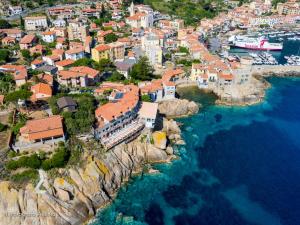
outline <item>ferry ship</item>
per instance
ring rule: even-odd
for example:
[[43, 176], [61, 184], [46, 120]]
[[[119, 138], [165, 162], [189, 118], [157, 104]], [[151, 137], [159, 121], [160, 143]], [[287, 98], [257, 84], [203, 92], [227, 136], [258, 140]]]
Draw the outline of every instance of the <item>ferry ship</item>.
[[237, 36], [231, 36], [228, 41], [233, 44], [232, 45], [232, 46], [240, 48], [255, 50], [261, 50], [276, 51], [280, 51], [284, 48], [283, 47], [282, 43], [271, 43], [266, 39], [263, 37], [257, 37]]

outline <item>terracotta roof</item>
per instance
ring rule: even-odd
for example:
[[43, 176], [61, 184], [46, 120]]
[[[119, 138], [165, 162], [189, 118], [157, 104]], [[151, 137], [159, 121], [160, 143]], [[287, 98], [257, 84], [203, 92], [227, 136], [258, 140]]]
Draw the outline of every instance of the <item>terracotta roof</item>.
[[184, 72], [184, 70], [180, 69], [170, 69], [166, 71], [165, 71], [162, 77], [162, 80], [166, 81], [170, 81], [171, 79], [172, 78], [177, 75], [183, 74]]
[[72, 65], [75, 61], [71, 59], [64, 59], [66, 60], [58, 61], [54, 64], [57, 66], [65, 67], [66, 66]]
[[28, 44], [32, 43], [35, 39], [36, 38], [35, 35], [26, 35], [20, 40], [20, 44]]
[[60, 116], [53, 116], [48, 118], [32, 120], [27, 121], [26, 125], [20, 129], [20, 132], [22, 136], [24, 135], [28, 136], [28, 140], [31, 141], [44, 138], [49, 138], [57, 136], [63, 136], [64, 134], [62, 121], [62, 117]]
[[109, 122], [117, 118], [136, 107], [139, 101], [139, 89], [137, 86], [133, 85], [126, 85], [128, 86], [124, 86], [123, 91], [122, 89], [123, 96], [122, 98], [115, 102], [111, 102], [97, 108], [95, 112], [95, 114], [98, 120], [98, 125], [103, 125], [103, 120]]
[[96, 50], [100, 52], [106, 51], [110, 49], [110, 46], [106, 45], [99, 45], [95, 47]]
[[[50, 85], [43, 83], [39, 83], [35, 85], [34, 84], [31, 88], [32, 93], [33, 91], [33, 95], [31, 96], [31, 100], [34, 101], [41, 99], [47, 98], [52, 96], [52, 89]], [[40, 98], [38, 96], [36, 96], [40, 94], [42, 95], [46, 95]]]
[[40, 74], [39, 73], [38, 78], [42, 80], [50, 85], [53, 85], [53, 76], [48, 74]]
[[89, 67], [84, 66], [81, 66], [77, 67], [73, 67], [68, 70], [70, 71], [82, 73], [88, 75], [89, 78], [93, 78], [93, 79], [97, 76], [99, 75], [99, 71], [96, 70]]
[[21, 65], [15, 65], [5, 64], [7, 65], [2, 65], [0, 66], [0, 70], [2, 70], [6, 72], [13, 73], [14, 79], [15, 80], [19, 80], [26, 79], [27, 77], [27, 70], [25, 66]]
[[80, 47], [72, 49], [66, 51], [65, 53], [69, 55], [72, 54], [76, 54], [82, 52], [84, 52], [84, 49]]
[[126, 18], [129, 20], [140, 20], [142, 16], [143, 17], [147, 15], [144, 13], [139, 12], [139, 13], [134, 14], [134, 15]]
[[45, 31], [47, 32], [43, 32], [42, 35], [53, 35], [57, 34], [53, 31]]
[[39, 59], [35, 59], [35, 60], [31, 62], [31, 65], [36, 65], [44, 63], [44, 61]]
[[58, 74], [59, 77], [64, 80], [74, 78], [84, 77], [88, 75], [78, 72], [73, 71], [61, 70], [63, 71], [59, 71]]

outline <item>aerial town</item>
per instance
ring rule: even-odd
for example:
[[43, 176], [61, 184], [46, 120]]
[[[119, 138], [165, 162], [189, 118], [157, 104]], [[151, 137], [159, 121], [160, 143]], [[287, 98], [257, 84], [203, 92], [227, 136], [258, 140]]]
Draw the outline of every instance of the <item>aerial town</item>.
[[[194, 86], [206, 92], [213, 92], [218, 98], [219, 104], [230, 105], [249, 105], [262, 101], [266, 84], [257, 78], [257, 74], [262, 74], [266, 71], [287, 72], [300, 70], [300, 44], [300, 3], [294, 0], [277, 3], [276, 7], [270, 0], [256, 0], [246, 4], [240, 1], [228, 0], [223, 3], [228, 10], [210, 18], [204, 18], [195, 23], [186, 23], [185, 19], [159, 11], [148, 5], [122, 0], [83, 1], [73, 4], [57, 5], [46, 7], [41, 11], [30, 10], [23, 5], [11, 4], [5, 0], [1, 5], [0, 42], [0, 139], [1, 150], [0, 177], [4, 180], [10, 180], [20, 187], [33, 179], [39, 187], [44, 171], [56, 171], [55, 175], [59, 174], [58, 169], [78, 164], [83, 150], [82, 146], [98, 149], [102, 153], [108, 153], [122, 144], [127, 144], [138, 139], [152, 144], [173, 156], [172, 143], [183, 144], [182, 139], [163, 133], [161, 123], [168, 117], [169, 124], [175, 122], [171, 119], [182, 115], [172, 114], [172, 107], [189, 107], [191, 102], [180, 103], [177, 88]], [[283, 48], [282, 43], [287, 40], [298, 43], [295, 55], [286, 55], [283, 63], [271, 56], [271, 52], [280, 52]], [[262, 50], [267, 52], [240, 55], [230, 52], [231, 47], [253, 50]], [[62, 189], [55, 194], [61, 199], [71, 201]], [[166, 135], [168, 140], [161, 144]]]

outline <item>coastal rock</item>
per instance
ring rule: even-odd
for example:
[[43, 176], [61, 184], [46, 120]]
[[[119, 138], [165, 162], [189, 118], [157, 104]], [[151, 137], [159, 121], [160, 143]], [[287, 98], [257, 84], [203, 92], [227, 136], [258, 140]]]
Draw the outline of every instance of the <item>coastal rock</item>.
[[170, 146], [169, 145], [166, 149], [166, 153], [169, 155], [173, 155], [174, 151], [172, 147]]
[[159, 105], [159, 112], [167, 117], [172, 118], [180, 117], [185, 116], [191, 115], [196, 113], [199, 111], [199, 107], [195, 102], [186, 100], [187, 99], [172, 99], [174, 100], [169, 100], [160, 102]]
[[166, 160], [167, 160], [168, 157], [166, 152], [160, 149], [155, 147], [155, 146], [150, 145], [148, 149], [147, 156], [147, 160], [150, 162], [162, 162]]
[[177, 122], [172, 119], [169, 120], [164, 118], [163, 121], [163, 128], [162, 130], [166, 132], [169, 138], [170, 139], [174, 139], [175, 137], [176, 139], [175, 134], [180, 134], [181, 132], [181, 131], [177, 123]]
[[166, 149], [167, 143], [167, 137], [165, 132], [159, 131], [157, 131], [153, 133], [152, 136], [154, 142], [154, 146], [161, 149]]
[[[64, 173], [64, 177], [58, 177], [51, 181], [45, 176], [44, 184], [47, 188], [41, 190], [37, 193], [33, 185], [29, 184], [26, 188], [18, 190], [11, 188], [11, 183], [4, 181], [0, 182], [0, 225], [14, 224], [19, 225], [29, 225], [33, 224], [42, 225], [62, 225], [81, 224], [96, 213], [96, 209], [110, 202], [123, 183], [134, 173], [141, 170], [144, 163], [159, 162], [164, 162], [168, 160], [169, 156], [172, 152], [169, 146], [166, 151], [156, 147], [149, 143], [143, 143], [138, 141], [134, 141], [128, 144], [122, 144], [98, 157], [91, 155], [84, 160], [84, 164], [81, 168], [77, 167], [66, 169]], [[159, 147], [166, 148], [166, 133], [164, 134]]]

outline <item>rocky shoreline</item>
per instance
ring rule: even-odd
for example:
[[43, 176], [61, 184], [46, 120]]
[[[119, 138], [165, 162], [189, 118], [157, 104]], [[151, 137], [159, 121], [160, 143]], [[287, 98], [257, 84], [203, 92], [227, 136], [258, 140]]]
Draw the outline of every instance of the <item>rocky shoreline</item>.
[[[142, 171], [144, 166], [153, 163], [168, 163], [177, 157], [174, 155], [173, 144], [180, 145], [185, 144], [181, 137], [181, 132], [177, 123], [172, 119], [163, 118], [163, 125], [162, 129], [151, 134], [151, 140], [146, 140], [150, 133], [144, 133], [136, 140], [127, 144], [122, 144], [107, 152], [102, 155], [95, 153], [89, 153], [84, 155], [84, 166], [80, 167], [73, 167], [65, 169], [60, 169], [59, 175], [54, 179], [50, 179], [46, 173], [42, 172], [43, 178], [40, 174], [40, 181], [43, 180], [38, 190], [30, 183], [23, 189], [14, 188], [12, 184], [8, 181], [4, 181], [0, 182], [0, 224], [29, 225], [70, 225], [85, 224], [96, 215], [98, 209], [104, 207], [113, 200], [123, 183], [128, 181], [131, 176]], [[185, 105], [179, 110], [174, 109], [178, 104], [172, 104], [174, 111], [177, 112], [190, 114], [197, 111], [195, 105], [189, 106], [190, 101], [184, 100]], [[183, 104], [182, 99], [176, 102]]]

